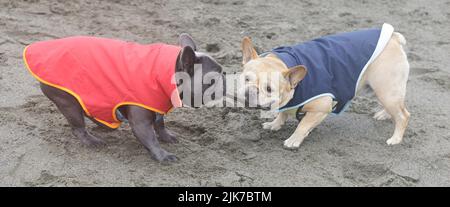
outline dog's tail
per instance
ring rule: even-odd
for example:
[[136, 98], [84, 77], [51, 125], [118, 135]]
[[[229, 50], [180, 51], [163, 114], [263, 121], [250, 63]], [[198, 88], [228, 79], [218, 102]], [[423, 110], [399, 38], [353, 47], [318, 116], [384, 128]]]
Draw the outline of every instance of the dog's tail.
[[406, 40], [404, 36], [400, 33], [396, 32], [395, 33], [394, 31], [393, 36], [402, 46], [406, 45]]

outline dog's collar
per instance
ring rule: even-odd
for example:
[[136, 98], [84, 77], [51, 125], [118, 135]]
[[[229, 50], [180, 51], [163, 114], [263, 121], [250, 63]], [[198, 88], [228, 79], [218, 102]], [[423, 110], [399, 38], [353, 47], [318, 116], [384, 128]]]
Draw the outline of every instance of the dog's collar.
[[[298, 121], [301, 121], [306, 114], [308, 112], [304, 112], [300, 111], [303, 109], [303, 106], [300, 106], [296, 111], [295, 116]], [[331, 111], [334, 111], [336, 109], [337, 105], [336, 103], [333, 103], [333, 106]]]
[[299, 121], [301, 121], [303, 117], [304, 117], [306, 113], [301, 111], [303, 107], [304, 106], [302, 106], [298, 108], [295, 114], [296, 119]]

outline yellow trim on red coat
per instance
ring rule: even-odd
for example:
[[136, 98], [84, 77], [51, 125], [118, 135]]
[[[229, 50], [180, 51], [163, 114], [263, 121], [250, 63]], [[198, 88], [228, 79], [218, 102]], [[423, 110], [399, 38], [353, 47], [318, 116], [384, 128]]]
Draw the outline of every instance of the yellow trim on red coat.
[[115, 113], [118, 108], [124, 105], [132, 105], [141, 107], [154, 112], [164, 115], [168, 113], [172, 110], [172, 108], [167, 111], [169, 112], [164, 112], [160, 110], [138, 103], [134, 102], [122, 102], [118, 104], [113, 108], [112, 114], [113, 118], [113, 119], [119, 122], [120, 122], [117, 118]]
[[113, 109], [112, 113], [113, 119], [117, 122], [115, 123], [110, 123], [106, 121], [91, 116], [91, 115], [84, 104], [81, 98], [81, 97], [71, 90], [66, 88], [46, 81], [41, 78], [34, 73], [33, 72], [30, 67], [25, 56], [28, 46], [26, 46], [23, 51], [23, 60], [28, 70], [32, 75], [35, 78], [42, 83], [56, 88], [64, 91], [74, 96], [79, 103], [86, 114], [88, 116], [93, 118], [97, 121], [113, 129], [117, 129], [121, 124], [121, 121], [117, 119], [115, 111], [121, 106], [126, 105], [133, 105], [142, 107], [148, 110], [156, 112], [164, 115], [171, 111], [172, 111], [173, 108], [169, 109], [167, 113], [145, 105], [133, 102], [122, 102], [116, 105]]

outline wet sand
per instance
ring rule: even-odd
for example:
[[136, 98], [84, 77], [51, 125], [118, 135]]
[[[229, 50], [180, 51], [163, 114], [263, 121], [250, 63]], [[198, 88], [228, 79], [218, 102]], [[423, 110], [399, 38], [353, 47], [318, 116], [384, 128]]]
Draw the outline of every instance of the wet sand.
[[[14, 1], [0, 0], [0, 186], [450, 186], [450, 66], [450, 0], [424, 1], [343, 1], [288, 1], [200, 0], [195, 3], [187, 0], [165, 1], [130, 1], [120, 0], [95, 2], [76, 0], [70, 1], [24, 0]], [[377, 108], [377, 103], [374, 99], [363, 97], [356, 99], [350, 110], [339, 116], [330, 116], [313, 131], [297, 151], [283, 149], [282, 143], [295, 129], [298, 121], [291, 119], [277, 132], [263, 130], [261, 124], [267, 120], [260, 119], [258, 111], [239, 108], [227, 108], [177, 109], [167, 117], [167, 126], [179, 137], [180, 143], [171, 145], [163, 144], [164, 148], [178, 156], [180, 161], [170, 165], [162, 165], [151, 159], [145, 149], [133, 136], [127, 124], [115, 131], [102, 129], [89, 122], [89, 130], [106, 141], [108, 146], [98, 149], [86, 147], [73, 137], [64, 118], [50, 101], [40, 92], [38, 83], [27, 71], [22, 62], [22, 51], [25, 46], [35, 41], [77, 35], [93, 35], [146, 43], [158, 42], [175, 43], [179, 33], [188, 32], [193, 36], [201, 50], [209, 52], [223, 65], [228, 73], [241, 71], [240, 41], [244, 35], [250, 35], [261, 52], [277, 46], [299, 42], [323, 35], [362, 28], [380, 26], [385, 22], [390, 23], [407, 38], [407, 54], [411, 65], [406, 104], [412, 115], [403, 144], [388, 147], [385, 141], [393, 134], [393, 124], [389, 121], [375, 121], [372, 117]]]

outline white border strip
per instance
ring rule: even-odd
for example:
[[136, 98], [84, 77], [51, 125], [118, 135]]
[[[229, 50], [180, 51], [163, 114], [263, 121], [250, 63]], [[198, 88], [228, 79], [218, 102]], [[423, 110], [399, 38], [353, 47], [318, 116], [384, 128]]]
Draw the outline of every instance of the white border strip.
[[355, 98], [357, 90], [362, 77], [365, 72], [370, 64], [379, 56], [386, 46], [391, 38], [394, 31], [394, 30], [393, 26], [387, 23], [384, 23], [382, 27], [379, 40], [373, 54], [362, 70], [358, 78], [355, 89], [354, 96]]
[[334, 100], [335, 98], [335, 96], [331, 93], [322, 93], [324, 94], [320, 94], [309, 99], [303, 102], [302, 103], [295, 106], [287, 107], [289, 108], [279, 109], [276, 111], [281, 112], [289, 110], [296, 108], [298, 108], [302, 106], [311, 101], [324, 96], [329, 96], [333, 98]]

